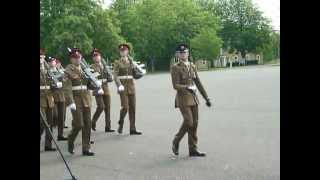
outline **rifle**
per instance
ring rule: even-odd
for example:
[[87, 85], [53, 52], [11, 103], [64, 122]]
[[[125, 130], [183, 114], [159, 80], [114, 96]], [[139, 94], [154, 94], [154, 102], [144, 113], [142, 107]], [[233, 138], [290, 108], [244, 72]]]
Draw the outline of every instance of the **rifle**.
[[85, 59], [82, 57], [80, 64], [82, 72], [81, 70], [81, 72], [84, 76], [89, 82], [89, 88], [93, 90], [97, 90], [102, 89], [102, 85], [100, 81], [97, 78], [100, 74], [96, 72], [97, 73], [93, 73], [93, 71], [87, 63]]
[[106, 63], [105, 59], [102, 58], [101, 61], [104, 68], [103, 70], [106, 75], [107, 82], [112, 82], [113, 80], [113, 76], [110, 68], [109, 67], [111, 66], [108, 66], [108, 61], [109, 61], [107, 57], [107, 61]]
[[133, 66], [133, 76], [135, 79], [139, 79], [144, 75], [146, 74], [146, 70], [142, 68], [145, 67], [145, 64], [140, 64], [140, 66], [136, 60], [135, 62], [131, 56], [128, 56], [128, 58], [130, 62]]
[[[93, 73], [93, 71], [88, 64], [85, 59], [81, 56], [81, 60], [80, 64], [81, 70], [81, 74], [89, 81], [88, 88], [92, 90], [102, 90], [102, 84], [97, 78], [100, 74], [96, 72], [97, 73]], [[68, 51], [71, 52], [71, 50], [72, 49], [68, 48]]]
[[[55, 74], [51, 71], [50, 70], [49, 64], [45, 61], [44, 60], [44, 65], [47, 71], [47, 75], [51, 81], [51, 84], [50, 85], [51, 89], [57, 89], [61, 88], [62, 84], [61, 80], [63, 77], [63, 75], [59, 73], [60, 74]], [[59, 86], [60, 83], [60, 88]]]

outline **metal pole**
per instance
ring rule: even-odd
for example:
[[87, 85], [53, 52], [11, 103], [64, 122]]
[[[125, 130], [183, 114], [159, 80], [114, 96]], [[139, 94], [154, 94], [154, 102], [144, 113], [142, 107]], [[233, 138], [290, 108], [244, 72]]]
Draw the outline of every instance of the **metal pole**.
[[45, 127], [49, 133], [52, 139], [53, 140], [56, 147], [66, 166], [72, 178], [72, 180], [77, 180], [71, 171], [71, 170], [64, 157], [58, 145], [53, 136], [53, 134], [49, 127], [48, 123], [47, 122], [46, 118], [40, 108], [40, 118], [45, 126]]

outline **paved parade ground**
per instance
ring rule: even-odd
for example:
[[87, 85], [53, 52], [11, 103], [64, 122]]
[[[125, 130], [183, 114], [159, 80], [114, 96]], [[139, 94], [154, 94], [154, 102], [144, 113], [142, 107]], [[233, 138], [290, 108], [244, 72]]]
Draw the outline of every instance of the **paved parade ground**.
[[[58, 142], [73, 172], [79, 180], [276, 180], [280, 179], [280, 66], [253, 66], [255, 67], [236, 68], [218, 71], [211, 71], [199, 72], [199, 75], [206, 90], [213, 103], [213, 108], [206, 107], [205, 102], [198, 92], [199, 98], [201, 102], [199, 110], [198, 143], [199, 150], [207, 153], [207, 158], [188, 157], [187, 136], [182, 139], [180, 146], [180, 154], [177, 158], [172, 154], [171, 147], [172, 139], [183, 121], [179, 110], [174, 108], [174, 100], [175, 92], [172, 87], [170, 73], [148, 75], [136, 81], [137, 101], [137, 112], [136, 123], [137, 129], [143, 132], [143, 136], [129, 136], [129, 116], [126, 117], [123, 134], [112, 133], [106, 134], [104, 130], [104, 114], [102, 114], [97, 124], [97, 131], [91, 133], [95, 143], [91, 148], [97, 155], [92, 157], [81, 156], [81, 132], [78, 136], [76, 143], [74, 156], [67, 152], [67, 141]], [[57, 152], [44, 152], [44, 141], [40, 148], [40, 180], [62, 180], [68, 178], [68, 173], [62, 160]], [[111, 114], [112, 128], [117, 130], [117, 122], [119, 118], [120, 100], [117, 94], [115, 84], [110, 85], [111, 95]], [[70, 109], [67, 109], [67, 124], [70, 128], [65, 130], [65, 136], [70, 131], [71, 121]], [[93, 103], [92, 115], [95, 109], [95, 100]]]

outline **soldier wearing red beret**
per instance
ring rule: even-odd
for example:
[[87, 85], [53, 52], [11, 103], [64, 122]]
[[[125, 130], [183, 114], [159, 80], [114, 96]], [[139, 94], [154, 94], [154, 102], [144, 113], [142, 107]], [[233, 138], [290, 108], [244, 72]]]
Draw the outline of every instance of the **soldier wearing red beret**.
[[94, 48], [91, 53], [94, 64], [91, 65], [91, 67], [94, 71], [98, 73], [101, 74], [97, 77], [99, 81], [101, 81], [104, 94], [100, 94], [95, 91], [93, 92], [93, 96], [94, 94], [96, 100], [97, 108], [92, 118], [92, 130], [96, 131], [96, 122], [98, 121], [99, 117], [104, 110], [105, 116], [105, 132], [107, 133], [116, 131], [112, 129], [111, 130], [110, 110], [111, 98], [109, 89], [108, 84], [108, 73], [107, 75], [103, 69], [107, 67], [104, 67], [101, 61], [102, 59], [100, 49]]

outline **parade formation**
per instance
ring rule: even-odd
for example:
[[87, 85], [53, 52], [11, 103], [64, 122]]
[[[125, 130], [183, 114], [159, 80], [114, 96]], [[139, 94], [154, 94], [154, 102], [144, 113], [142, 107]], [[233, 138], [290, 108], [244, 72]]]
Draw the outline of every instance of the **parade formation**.
[[[95, 154], [91, 149], [91, 145], [95, 143], [91, 137], [91, 130], [96, 132], [96, 124], [103, 111], [105, 114], [105, 133], [115, 133], [115, 131], [111, 126], [111, 119], [110, 115], [111, 99], [109, 85], [107, 84], [114, 82], [116, 85], [121, 104], [117, 130], [117, 134], [122, 134], [127, 113], [129, 117], [129, 131], [130, 135], [142, 135], [142, 132], [137, 130], [136, 125], [136, 99], [135, 80], [140, 79], [146, 74], [144, 64], [140, 64], [134, 60], [130, 55], [130, 46], [125, 43], [118, 45], [119, 53], [119, 59], [115, 60], [112, 69], [109, 60], [104, 59], [102, 53], [99, 49], [95, 48], [91, 51], [91, 56], [94, 63], [90, 65], [84, 58], [80, 49], [76, 48], [68, 49], [70, 64], [63, 68], [60, 61], [55, 57], [47, 57], [44, 49], [40, 48], [40, 114], [44, 115], [40, 117], [40, 139], [45, 131], [45, 151], [54, 151], [57, 149], [52, 146], [52, 129], [57, 126], [58, 132], [57, 141], [67, 141], [69, 154], [74, 154], [74, 143], [80, 131], [82, 132], [82, 156], [94, 156]], [[188, 133], [189, 156], [197, 156], [202, 157], [207, 155], [205, 153], [198, 151], [197, 146], [198, 138], [197, 134], [198, 120], [198, 107], [199, 101], [197, 95], [197, 89], [205, 100], [208, 107], [211, 107], [211, 102], [201, 82], [194, 64], [189, 61], [189, 50], [188, 45], [182, 43], [177, 46], [176, 51], [176, 57], [179, 61], [171, 67], [171, 76], [173, 89], [176, 90], [175, 107], [180, 109], [183, 118], [183, 122], [179, 130], [172, 140], [172, 151], [174, 155], [179, 155], [179, 143], [185, 134]], [[64, 134], [67, 107], [71, 110], [72, 118], [72, 128], [67, 137]], [[92, 117], [92, 97], [95, 98], [97, 106]]]

